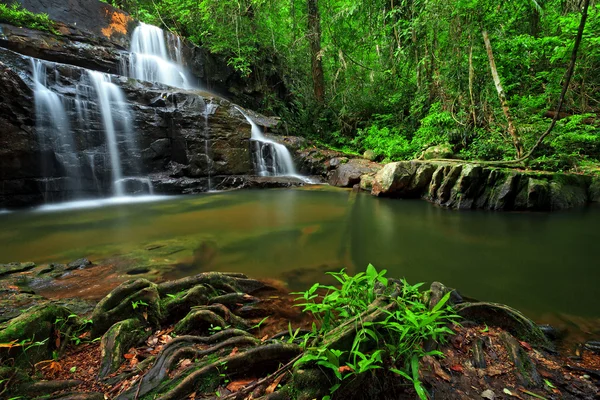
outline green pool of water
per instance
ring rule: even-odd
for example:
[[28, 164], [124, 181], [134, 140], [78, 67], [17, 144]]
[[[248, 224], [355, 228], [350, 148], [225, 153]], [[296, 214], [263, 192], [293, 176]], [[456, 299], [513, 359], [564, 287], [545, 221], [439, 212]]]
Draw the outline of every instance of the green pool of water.
[[0, 214], [0, 261], [67, 262], [81, 257], [120, 263], [124, 270], [148, 267], [150, 277], [163, 279], [180, 277], [210, 270], [243, 272], [255, 278], [271, 278], [283, 280], [294, 290], [304, 289], [316, 280], [323, 280], [324, 272], [346, 268], [351, 272], [362, 270], [370, 263], [396, 277], [404, 277], [411, 282], [439, 280], [471, 297], [509, 304], [535, 318], [552, 312], [597, 319], [600, 315], [598, 301], [600, 290], [600, 208], [594, 207], [556, 213], [526, 213], [458, 212], [441, 209], [419, 200], [412, 201], [373, 198], [369, 195], [327, 188], [241, 191], [169, 198], [154, 202], [109, 205], [93, 208], [48, 211], [32, 210]]

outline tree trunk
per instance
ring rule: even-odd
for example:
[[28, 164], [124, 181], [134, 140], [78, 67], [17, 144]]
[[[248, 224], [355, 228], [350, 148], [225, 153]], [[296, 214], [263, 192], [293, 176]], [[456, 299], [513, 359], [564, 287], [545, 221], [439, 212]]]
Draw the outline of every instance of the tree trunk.
[[473, 58], [473, 47], [471, 42], [469, 50], [469, 86], [470, 104], [471, 112], [473, 120], [473, 129], [475, 130], [477, 126], [477, 120], [476, 116], [474, 99], [473, 90], [474, 77]]
[[318, 0], [307, 0], [308, 12], [308, 37], [310, 45], [311, 55], [311, 68], [313, 83], [314, 94], [317, 102], [323, 104], [325, 99], [325, 88], [323, 68], [321, 58], [321, 35], [320, 16], [318, 8]]
[[487, 31], [483, 30], [482, 33], [489, 61], [491, 71], [493, 79], [503, 111], [508, 123], [508, 131], [512, 139], [517, 155], [517, 159], [523, 155], [524, 149], [518, 134], [517, 134], [510, 112], [507, 100], [497, 71], [493, 53], [491, 45]]

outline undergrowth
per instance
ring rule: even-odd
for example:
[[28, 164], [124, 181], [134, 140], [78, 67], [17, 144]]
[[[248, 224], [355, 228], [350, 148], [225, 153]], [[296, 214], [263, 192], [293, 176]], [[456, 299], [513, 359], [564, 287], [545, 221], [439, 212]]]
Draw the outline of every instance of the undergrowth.
[[[404, 280], [393, 283], [385, 277], [387, 271], [383, 270], [379, 272], [370, 264], [366, 271], [350, 276], [344, 271], [329, 274], [339, 282], [340, 287], [315, 284], [308, 291], [296, 293], [302, 296], [297, 299], [304, 302], [298, 305], [314, 315], [317, 322], [312, 325], [312, 331], [304, 336], [305, 354], [295, 365], [315, 364], [331, 371], [338, 381], [330, 389], [331, 395], [339, 388], [344, 380], [369, 371], [386, 368], [411, 382], [420, 398], [427, 399], [427, 393], [419, 379], [419, 360], [426, 355], [441, 356], [441, 351], [425, 351], [422, 344], [432, 340], [438, 343], [444, 343], [447, 335], [453, 334], [447, 325], [455, 322], [458, 317], [447, 304], [450, 294], [446, 295], [430, 310], [419, 289], [422, 284], [410, 285]], [[354, 319], [356, 333], [350, 351], [344, 351], [327, 346], [323, 340], [329, 332]], [[378, 296], [386, 296], [387, 304], [396, 303], [390, 308], [374, 308], [384, 312], [384, 319], [372, 321], [363, 321], [361, 317], [366, 310], [373, 309], [373, 304]], [[377, 346], [368, 346], [368, 342]]]
[[56, 35], [60, 34], [56, 28], [56, 23], [49, 18], [47, 13], [34, 13], [21, 7], [21, 5], [16, 2], [10, 5], [0, 4], [0, 22], [6, 23], [20, 27], [25, 27], [38, 30], [50, 32]]

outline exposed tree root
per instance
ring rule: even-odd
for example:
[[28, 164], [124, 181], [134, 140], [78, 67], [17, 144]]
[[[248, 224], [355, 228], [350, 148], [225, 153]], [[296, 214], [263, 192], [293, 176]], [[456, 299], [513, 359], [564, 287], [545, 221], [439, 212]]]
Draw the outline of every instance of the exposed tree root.
[[158, 398], [161, 400], [178, 400], [184, 398], [195, 391], [197, 387], [199, 387], [203, 380], [220, 371], [226, 366], [229, 376], [243, 376], [251, 372], [263, 371], [269, 367], [276, 366], [281, 363], [286, 363], [301, 352], [301, 348], [295, 345], [279, 343], [275, 343], [254, 348], [242, 353], [222, 358], [192, 373], [185, 378], [167, 393]]

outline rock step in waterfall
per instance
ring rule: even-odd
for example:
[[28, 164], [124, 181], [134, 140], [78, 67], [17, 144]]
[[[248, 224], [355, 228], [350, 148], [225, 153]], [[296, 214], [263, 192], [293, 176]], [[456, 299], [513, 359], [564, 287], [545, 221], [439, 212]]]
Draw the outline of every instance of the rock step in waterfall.
[[[36, 115], [36, 131], [39, 141], [45, 143], [52, 155], [44, 162], [45, 202], [69, 199], [79, 199], [109, 195], [120, 197], [132, 194], [154, 194], [152, 181], [143, 171], [140, 152], [137, 144], [140, 133], [135, 131], [129, 105], [116, 77], [98, 71], [84, 70], [74, 88], [65, 89], [60, 72], [61, 64], [31, 58]], [[182, 42], [180, 38], [151, 25], [139, 24], [132, 34], [130, 52], [121, 57], [121, 73], [139, 80], [163, 84], [191, 91], [187, 95], [194, 92], [190, 77], [183, 65]], [[303, 178], [297, 174], [291, 155], [285, 146], [264, 136], [259, 126], [241, 109], [236, 107], [251, 126], [251, 157], [256, 176], [281, 176]], [[201, 114], [204, 119], [204, 141], [205, 171], [208, 181], [207, 186], [209, 191], [213, 189], [213, 176], [219, 172], [214, 160], [208, 119], [217, 109], [219, 104], [197, 95], [205, 106]], [[53, 197], [53, 175], [67, 180], [68, 196]], [[82, 132], [91, 128], [103, 131], [103, 141], [87, 137]], [[110, 174], [110, 185], [106, 184], [107, 173]]]

